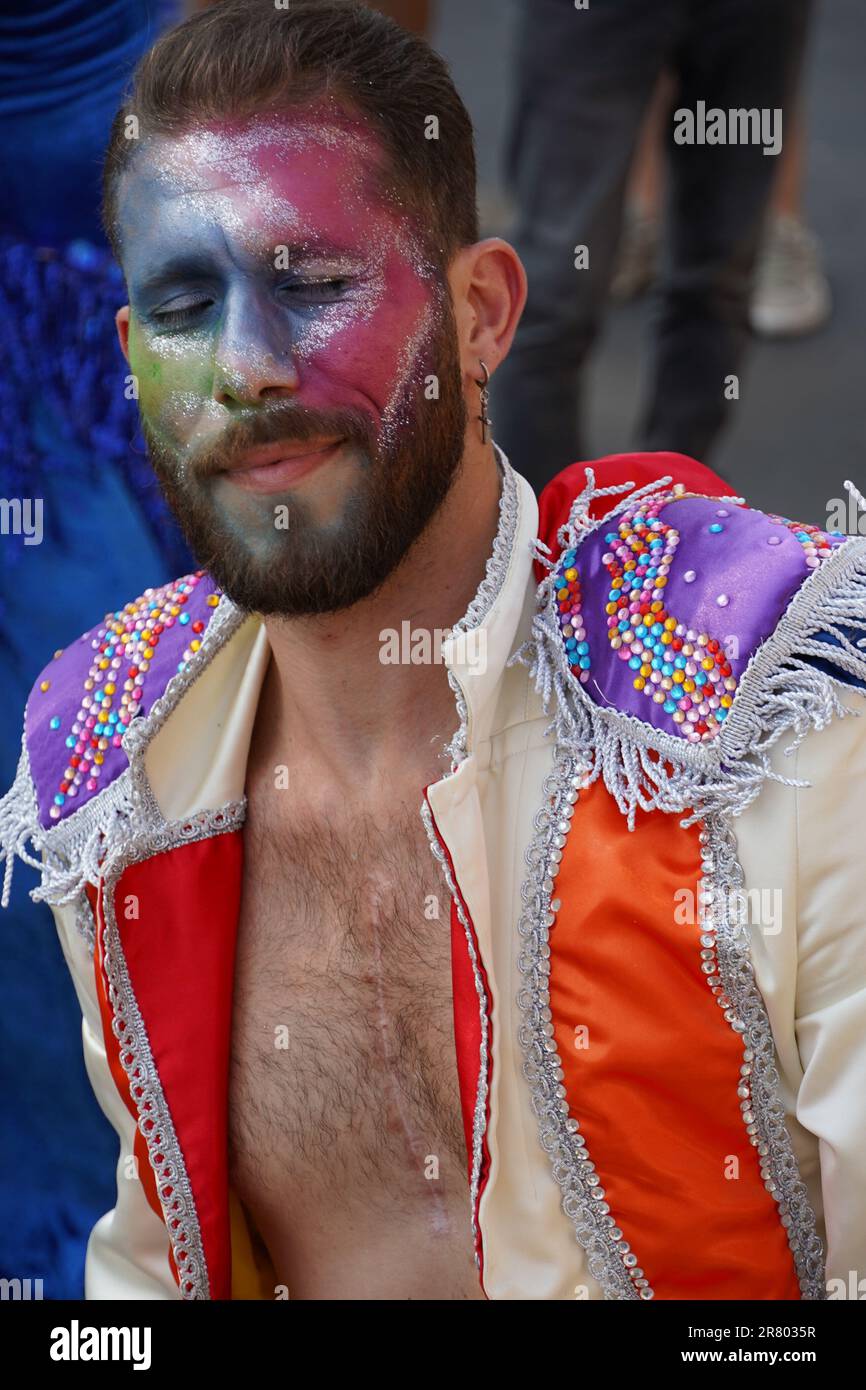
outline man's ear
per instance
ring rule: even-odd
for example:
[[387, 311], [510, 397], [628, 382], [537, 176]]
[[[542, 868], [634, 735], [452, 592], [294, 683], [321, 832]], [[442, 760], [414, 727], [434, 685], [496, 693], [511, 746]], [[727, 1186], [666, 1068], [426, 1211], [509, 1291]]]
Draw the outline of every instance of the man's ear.
[[129, 362], [128, 342], [130, 310], [127, 304], [117, 311], [115, 318], [116, 329], [120, 346], [127, 363]]
[[458, 251], [450, 264], [448, 274], [457, 325], [463, 374], [476, 379], [479, 375], [479, 363], [483, 361], [492, 375], [509, 350], [526, 301], [527, 285], [525, 270], [514, 248], [500, 238], [488, 238]]

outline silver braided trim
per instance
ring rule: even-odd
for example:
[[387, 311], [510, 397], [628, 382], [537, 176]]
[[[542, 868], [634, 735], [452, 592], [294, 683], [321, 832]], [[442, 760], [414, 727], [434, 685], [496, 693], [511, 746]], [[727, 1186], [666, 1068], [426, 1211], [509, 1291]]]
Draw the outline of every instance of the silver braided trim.
[[[810, 574], [793, 597], [773, 632], [754, 652], [742, 676], [720, 739], [721, 756], [726, 763], [757, 754], [763, 769], [768, 762], [768, 751], [784, 731], [794, 729], [796, 738], [784, 751], [791, 753], [811, 728], [823, 729], [834, 717], [854, 713], [838, 699], [837, 687], [845, 688], [845, 676], [866, 682], [866, 538], [851, 538], [838, 547], [832, 556]], [[839, 676], [830, 676], [810, 663], [814, 657], [837, 669]], [[838, 647], [816, 639], [819, 632], [826, 632], [837, 640]], [[843, 630], [846, 625], [864, 633], [855, 643]]]
[[[447, 857], [434, 825], [431, 809], [425, 797], [420, 809], [432, 854], [441, 867], [448, 890], [465, 933], [479, 1004], [481, 1034], [480, 1063], [473, 1123], [472, 1164], [470, 1195], [472, 1230], [476, 1248], [475, 1261], [480, 1266], [478, 1251], [480, 1238], [476, 1217], [486, 1121], [489, 1048], [486, 992], [472, 935], [472, 928], [449, 866]], [[512, 559], [519, 516], [519, 496], [515, 474], [504, 452], [494, 442], [493, 447], [501, 478], [498, 525], [484, 575], [464, 615], [450, 630], [453, 636], [465, 633], [481, 624], [487, 617], [504, 585]], [[463, 686], [450, 668], [446, 674], [455, 699], [458, 727], [444, 751], [451, 761], [450, 776], [467, 757], [468, 723], [468, 707]]]
[[538, 1118], [541, 1145], [550, 1157], [554, 1176], [563, 1194], [562, 1207], [574, 1226], [576, 1239], [586, 1252], [589, 1272], [602, 1288], [606, 1299], [622, 1300], [653, 1299], [653, 1289], [611, 1212], [577, 1120], [570, 1116], [562, 1065], [555, 1041], [549, 992], [550, 954], [549, 938], [560, 904], [552, 895], [580, 789], [587, 785], [586, 770], [561, 744], [554, 751], [554, 765], [543, 784], [544, 804], [534, 819], [535, 833], [525, 855], [529, 871], [522, 887], [523, 910], [517, 927], [524, 942], [517, 964], [526, 981], [518, 992], [517, 1001], [523, 1017], [518, 1036], [524, 1055], [524, 1073], [529, 1083], [533, 1108]]
[[[574, 1141], [565, 1129], [567, 1109], [549, 1015], [547, 932], [556, 918], [547, 901], [570, 820], [564, 789], [588, 786], [600, 776], [633, 830], [637, 808], [689, 814], [680, 826], [701, 822], [702, 869], [701, 904], [713, 904], [701, 935], [701, 967], [730, 1027], [743, 1039], [743, 1063], [737, 1082], [742, 1115], [766, 1188], [775, 1199], [805, 1299], [825, 1299], [823, 1248], [786, 1125], [772, 1030], [754, 974], [749, 943], [737, 909], [744, 882], [731, 821], [760, 793], [765, 777], [791, 786], [809, 786], [808, 782], [782, 776], [770, 766], [770, 750], [785, 731], [794, 730], [789, 755], [811, 728], [823, 728], [832, 717], [855, 713], [838, 698], [846, 676], [866, 681], [866, 636], [853, 641], [843, 628], [866, 629], [866, 541], [851, 539], [805, 579], [769, 638], [756, 650], [746, 668], [720, 736], [708, 744], [692, 744], [661, 731], [634, 716], [596, 704], [569, 672], [553, 610], [551, 580], [542, 582], [532, 640], [512, 658], [529, 665], [546, 710], [556, 709], [548, 732], [556, 737], [554, 772], [544, 787], [555, 799], [553, 811], [542, 810], [530, 851], [524, 931], [532, 943], [526, 964], [535, 987], [523, 993], [523, 1004], [534, 1012], [534, 1031], [527, 1034], [531, 1073], [545, 1126], [541, 1141], [555, 1155], [555, 1171], [564, 1191], [573, 1191], [573, 1215], [593, 1273], [611, 1297], [618, 1271], [598, 1227], [587, 1220], [587, 1201], [574, 1170]], [[595, 493], [590, 469], [588, 483], [557, 539], [569, 549], [622, 508], [622, 502], [599, 521], [589, 521], [585, 509]], [[814, 667], [808, 658], [818, 658], [840, 672], [837, 678]], [[816, 639], [824, 631], [838, 641], [836, 648]]]
[[486, 992], [472, 936], [472, 929], [465, 912], [443, 847], [436, 831], [430, 807], [425, 799], [422, 803], [421, 814], [433, 855], [441, 867], [448, 890], [465, 933], [479, 1005], [481, 1039], [479, 1057], [479, 1067], [473, 1123], [472, 1157], [470, 1191], [471, 1222], [475, 1249], [475, 1263], [480, 1266], [478, 1247], [480, 1237], [476, 1218], [487, 1111], [489, 1043]]
[[[808, 782], [783, 776], [771, 766], [772, 747], [783, 734], [793, 730], [794, 738], [784, 751], [789, 756], [810, 730], [824, 728], [832, 718], [860, 713], [839, 699], [848, 677], [866, 682], [866, 635], [852, 642], [843, 627], [866, 630], [866, 539], [853, 538], [841, 544], [830, 558], [806, 577], [769, 637], [755, 650], [742, 675], [727, 719], [717, 738], [697, 744], [658, 729], [632, 714], [596, 703], [570, 671], [557, 624], [551, 575], [541, 582], [531, 638], [510, 658], [528, 666], [546, 712], [554, 714], [548, 731], [587, 761], [589, 784], [600, 776], [633, 830], [637, 809], [691, 814], [680, 822], [683, 828], [718, 812], [739, 816], [759, 794], [766, 779], [793, 786], [809, 786]], [[633, 492], [602, 518], [590, 522], [584, 513], [590, 499], [619, 488], [592, 490], [592, 469], [587, 469], [589, 481], [559, 537], [570, 549], [642, 494], [669, 481], [666, 477]], [[838, 671], [838, 676], [814, 667], [815, 657]], [[838, 647], [816, 639], [824, 631], [837, 640]], [[546, 547], [538, 543], [538, 557], [547, 567]]]
[[494, 443], [494, 449], [501, 476], [501, 486], [497, 532], [494, 538], [491, 553], [486, 563], [485, 574], [464, 615], [451, 629], [454, 634], [463, 633], [480, 625], [487, 616], [502, 588], [511, 558], [519, 508], [516, 476], [504, 452]]
[[[529, 666], [546, 713], [555, 712], [546, 733], [574, 750], [587, 766], [588, 786], [600, 777], [633, 830], [637, 809], [682, 813], [702, 800], [705, 811], [729, 809], [738, 815], [759, 793], [765, 777], [771, 776], [780, 781], [791, 781], [749, 761], [729, 765], [722, 771], [709, 745], [692, 744], [655, 728], [629, 713], [597, 705], [585, 695], [569, 669], [557, 627], [550, 626], [546, 611], [533, 619], [534, 640], [526, 644], [511, 658]], [[684, 827], [702, 818], [698, 811], [679, 823]], [[651, 755], [655, 752], [662, 755], [657, 762]]]
[[92, 955], [95, 947], [95, 927], [94, 914], [86, 894], [83, 890], [75, 900], [74, 912], [76, 928]]
[[[505, 582], [513, 551], [519, 513], [519, 498], [515, 473], [503, 451], [494, 443], [494, 449], [501, 476], [501, 486], [498, 525], [491, 552], [486, 563], [485, 574], [463, 617], [450, 628], [453, 636], [464, 634], [482, 623], [489, 613]], [[467, 757], [468, 710], [463, 689], [451, 670], [448, 670], [448, 680], [455, 697], [459, 726], [446, 750], [451, 759], [452, 771]]]
[[15, 777], [11, 787], [0, 800], [0, 857], [5, 865], [0, 906], [6, 908], [9, 904], [14, 864], [16, 858], [41, 872], [43, 868], [43, 861], [26, 848], [30, 842], [37, 854], [39, 848], [38, 835], [40, 831], [36, 795], [31, 776], [26, 741], [22, 736], [22, 746]]
[[103, 893], [103, 959], [112, 1014], [112, 1031], [118, 1040], [120, 1060], [129, 1079], [130, 1091], [138, 1112], [138, 1128], [146, 1142], [175, 1262], [179, 1272], [181, 1297], [188, 1300], [205, 1300], [210, 1298], [208, 1275], [202, 1244], [200, 1227], [188, 1174], [153, 1057], [145, 1026], [132, 988], [115, 915], [114, 902], [115, 891], [124, 869], [165, 849], [237, 829], [243, 824], [245, 804], [236, 802], [217, 811], [205, 812], [183, 822], [168, 822], [130, 839], [105, 873]]
[[[7, 906], [15, 857], [39, 871], [41, 881], [30, 893], [31, 899], [59, 906], [75, 902], [78, 925], [82, 928], [85, 920], [80, 901], [86, 883], [96, 886], [113, 856], [123, 856], [127, 847], [162, 819], [144, 775], [143, 760], [146, 748], [190, 687], [247, 617], [224, 596], [203, 634], [201, 646], [182, 671], [174, 675], [147, 715], [133, 721], [123, 738], [123, 748], [131, 764], [113, 782], [65, 819], [47, 829], [41, 825], [25, 739], [15, 781], [0, 803], [0, 855], [6, 862], [1, 906]], [[92, 925], [85, 937], [92, 944]]]
[[775, 1045], [766, 1009], [755, 979], [745, 917], [744, 874], [737, 855], [736, 837], [729, 820], [719, 814], [707, 818], [698, 836], [702, 847], [701, 916], [701, 958], [708, 984], [731, 1029], [742, 1038], [743, 1056], [737, 1091], [746, 1132], [755, 1150], [764, 1185], [776, 1202], [794, 1260], [803, 1299], [810, 1300], [826, 1299], [824, 1252], [808, 1193], [800, 1174], [787, 1127], [785, 1109], [780, 1097]]
[[250, 615], [238, 608], [224, 593], [204, 632], [199, 650], [192, 655], [182, 671], [176, 673], [168, 682], [161, 696], [155, 701], [146, 717], [132, 722], [123, 738], [123, 747], [132, 762], [134, 756], [141, 753], [161, 728], [179, 703], [182, 697], [204, 672], [217, 655]]

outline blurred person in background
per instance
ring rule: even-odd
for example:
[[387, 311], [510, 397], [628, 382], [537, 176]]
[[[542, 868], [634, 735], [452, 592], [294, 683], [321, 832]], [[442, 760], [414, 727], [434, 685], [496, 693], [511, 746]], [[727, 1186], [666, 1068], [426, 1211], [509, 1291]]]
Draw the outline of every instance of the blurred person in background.
[[824, 268], [820, 242], [806, 220], [803, 208], [803, 196], [805, 131], [802, 110], [797, 108], [790, 124], [765, 225], [750, 298], [749, 315], [751, 328], [757, 334], [770, 340], [798, 337], [815, 331], [827, 324], [832, 312], [832, 293]]
[[[832, 311], [832, 293], [824, 270], [820, 243], [806, 221], [803, 206], [805, 138], [803, 110], [799, 104], [789, 121], [764, 228], [749, 303], [750, 324], [754, 332], [770, 340], [797, 337], [816, 331], [828, 321]], [[654, 283], [663, 233], [662, 216], [665, 171], [664, 166], [663, 134], [674, 97], [673, 85], [663, 75], [645, 120], [629, 180], [623, 227], [610, 296], [617, 302], [626, 302], [643, 294]]]
[[[782, 111], [782, 131], [797, 87], [812, 0], [719, 0], [710, 6], [694, 0], [608, 0], [579, 9], [569, 0], [521, 0], [515, 47], [515, 101], [506, 169], [518, 212], [512, 239], [528, 271], [529, 299], [512, 351], [493, 388], [493, 417], [505, 448], [521, 458], [535, 487], [541, 487], [563, 464], [586, 455], [580, 420], [582, 370], [602, 323], [613, 276], [629, 172], [641, 128], [661, 72], [669, 70], [676, 84], [678, 109]], [[668, 122], [669, 213], [649, 391], [639, 425], [639, 446], [706, 457], [723, 423], [725, 378], [739, 371], [748, 336], [750, 286], [777, 164], [760, 143], [678, 144]]]

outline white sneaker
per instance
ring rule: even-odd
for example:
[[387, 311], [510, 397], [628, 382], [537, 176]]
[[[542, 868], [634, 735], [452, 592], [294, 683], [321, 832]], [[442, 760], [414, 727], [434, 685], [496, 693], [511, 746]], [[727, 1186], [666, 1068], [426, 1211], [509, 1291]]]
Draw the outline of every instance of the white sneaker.
[[750, 323], [754, 332], [765, 337], [792, 337], [816, 331], [829, 319], [832, 309], [832, 298], [829, 283], [823, 269], [818, 240], [802, 221], [792, 215], [777, 215], [770, 218], [756, 268], [749, 310]]

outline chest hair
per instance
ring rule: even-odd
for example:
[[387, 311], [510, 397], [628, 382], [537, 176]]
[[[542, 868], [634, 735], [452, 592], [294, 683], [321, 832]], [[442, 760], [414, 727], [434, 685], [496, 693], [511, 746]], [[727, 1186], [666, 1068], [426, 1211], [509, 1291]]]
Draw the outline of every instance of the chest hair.
[[236, 969], [230, 1083], [230, 1146], [233, 1181], [260, 1204], [286, 1200], [287, 1192], [304, 1193], [304, 1199], [386, 1208], [430, 1200], [430, 1174], [436, 1171], [436, 1191], [466, 1200], [466, 1158], [454, 1049], [450, 947], [450, 905], [416, 808], [404, 807], [383, 819], [365, 815], [344, 832], [310, 822], [273, 831], [253, 801], [245, 831], [245, 866]]

